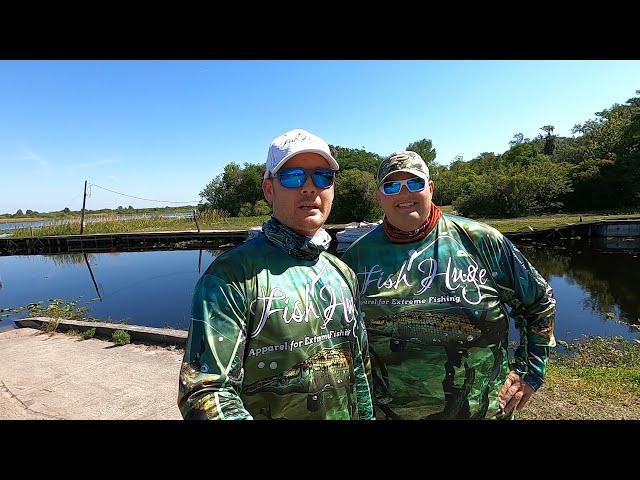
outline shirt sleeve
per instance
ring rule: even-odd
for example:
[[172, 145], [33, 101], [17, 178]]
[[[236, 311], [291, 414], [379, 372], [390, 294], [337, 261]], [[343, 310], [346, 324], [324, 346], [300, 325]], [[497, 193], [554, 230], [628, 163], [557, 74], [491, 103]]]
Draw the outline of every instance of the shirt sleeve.
[[512, 309], [511, 314], [516, 326], [520, 331], [520, 343], [516, 350], [513, 368], [520, 377], [535, 390], [541, 386], [545, 377], [550, 348], [556, 345], [553, 332], [556, 312], [556, 302], [551, 287], [510, 240], [500, 235], [501, 242], [497, 281], [503, 288], [503, 299]]
[[244, 372], [243, 361], [247, 331], [245, 299], [241, 289], [217, 276], [214, 272], [203, 275], [196, 286], [192, 304], [192, 317], [179, 380], [178, 405], [184, 419], [253, 419], [242, 403], [240, 396]]
[[373, 394], [371, 364], [369, 355], [368, 338], [364, 323], [360, 302], [361, 295], [358, 290], [358, 286], [356, 281], [356, 288], [354, 296], [356, 311], [356, 340], [354, 360], [354, 367], [357, 404], [360, 420], [374, 420], [374, 413], [372, 401]]
[[348, 255], [347, 252], [341, 258], [342, 262], [349, 268], [350, 275], [345, 278], [351, 278], [352, 294], [354, 299], [355, 315], [355, 323], [354, 368], [357, 405], [360, 420], [374, 420], [373, 397], [373, 389], [371, 365], [369, 353], [368, 339], [361, 302], [363, 295], [360, 291], [358, 278], [352, 267], [354, 263], [353, 255]]

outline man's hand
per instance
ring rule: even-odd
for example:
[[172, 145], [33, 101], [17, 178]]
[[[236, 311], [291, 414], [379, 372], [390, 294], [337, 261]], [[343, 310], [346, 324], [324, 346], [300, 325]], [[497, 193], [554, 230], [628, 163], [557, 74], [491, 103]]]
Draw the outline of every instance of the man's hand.
[[519, 410], [523, 408], [529, 399], [535, 392], [526, 382], [522, 380], [516, 372], [510, 371], [506, 380], [502, 388], [499, 393], [498, 397], [500, 405], [506, 414], [510, 414], [515, 409]]

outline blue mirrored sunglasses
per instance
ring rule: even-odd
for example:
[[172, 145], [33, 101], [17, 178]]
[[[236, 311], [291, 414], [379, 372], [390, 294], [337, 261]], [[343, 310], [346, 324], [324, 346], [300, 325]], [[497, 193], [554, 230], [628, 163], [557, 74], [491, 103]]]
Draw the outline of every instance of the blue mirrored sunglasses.
[[302, 187], [305, 183], [310, 174], [313, 182], [313, 183], [317, 188], [324, 189], [328, 188], [333, 184], [335, 171], [324, 168], [311, 169], [295, 168], [281, 168], [273, 177], [277, 177], [281, 185], [286, 188], [294, 189]]
[[405, 185], [410, 192], [416, 192], [420, 191], [424, 189], [426, 184], [426, 179], [419, 177], [413, 177], [408, 179], [403, 180], [399, 180], [387, 181], [382, 183], [379, 188], [382, 193], [386, 195], [394, 195], [400, 193], [402, 186]]

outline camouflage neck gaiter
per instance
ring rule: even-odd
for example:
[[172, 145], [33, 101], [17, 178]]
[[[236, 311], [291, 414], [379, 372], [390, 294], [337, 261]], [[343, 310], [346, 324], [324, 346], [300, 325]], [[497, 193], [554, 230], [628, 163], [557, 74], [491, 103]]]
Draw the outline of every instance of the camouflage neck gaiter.
[[330, 236], [324, 229], [320, 228], [313, 238], [300, 235], [273, 217], [272, 217], [261, 226], [264, 233], [270, 241], [281, 248], [294, 257], [303, 259], [312, 260], [317, 259], [321, 252], [328, 249], [331, 240]]

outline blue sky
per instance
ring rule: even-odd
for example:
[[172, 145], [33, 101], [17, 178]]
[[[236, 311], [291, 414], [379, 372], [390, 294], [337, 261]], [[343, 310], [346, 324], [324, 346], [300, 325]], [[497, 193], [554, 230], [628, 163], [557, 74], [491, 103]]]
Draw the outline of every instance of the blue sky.
[[[573, 125], [595, 117], [594, 113], [631, 98], [640, 87], [640, 61], [265, 61], [0, 61], [0, 213], [13, 213], [18, 209], [44, 211], [81, 208], [83, 180], [138, 197], [178, 202], [198, 200], [201, 189], [230, 162], [264, 162], [271, 139], [288, 129], [305, 128], [323, 137], [330, 144], [363, 149], [385, 155], [423, 138], [430, 138], [438, 152], [437, 161], [447, 165], [458, 154], [468, 160], [484, 151], [503, 152], [517, 131], [530, 138], [542, 132], [538, 128], [551, 123], [559, 135], [569, 135]], [[126, 198], [94, 187], [87, 208], [146, 207], [168, 204]]]

